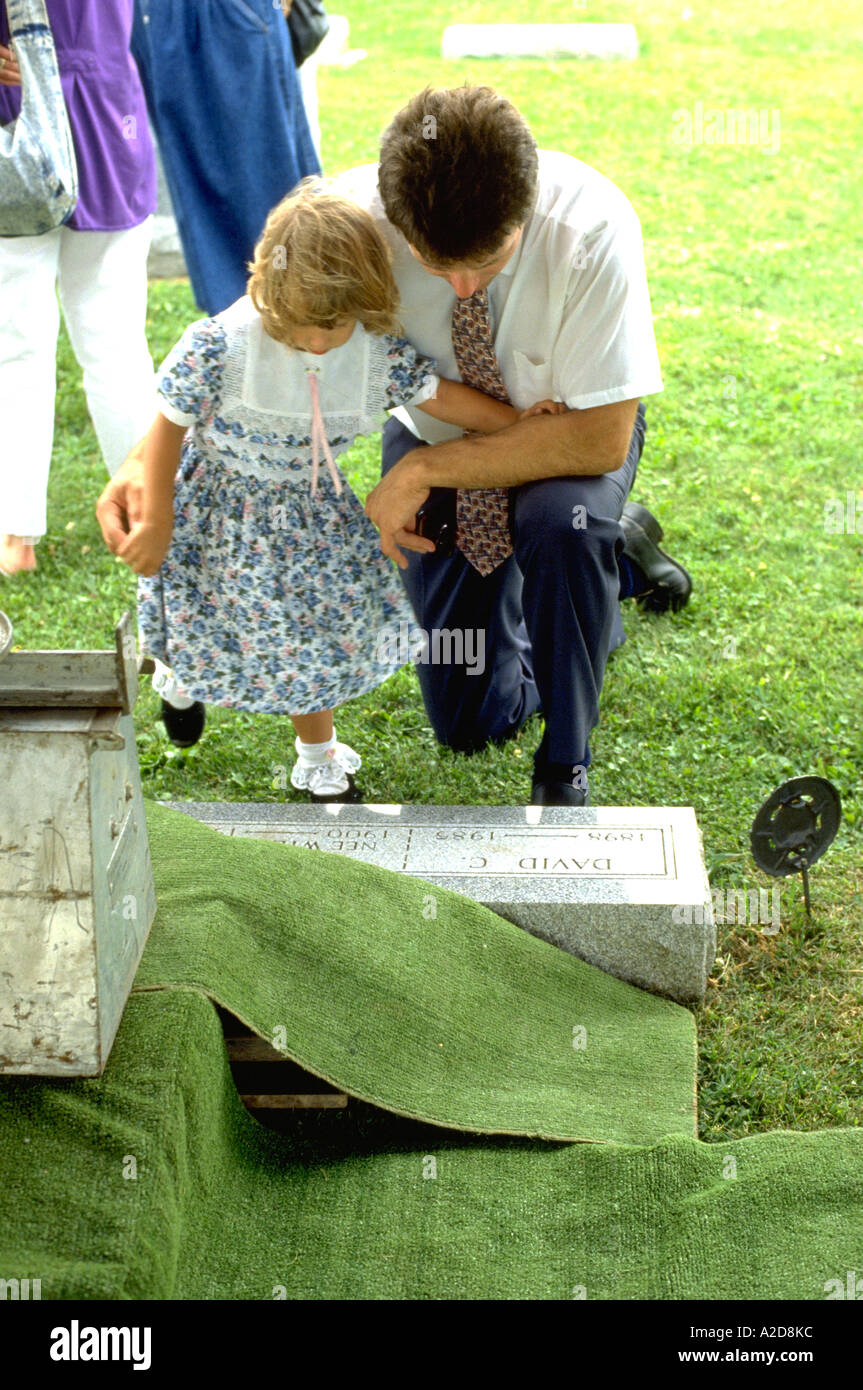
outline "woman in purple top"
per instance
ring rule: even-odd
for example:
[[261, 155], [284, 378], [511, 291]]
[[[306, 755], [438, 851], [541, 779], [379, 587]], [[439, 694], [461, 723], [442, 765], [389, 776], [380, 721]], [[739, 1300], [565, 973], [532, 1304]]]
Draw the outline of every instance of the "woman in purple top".
[[[53, 433], [59, 298], [71, 343], [81, 367], [87, 402], [108, 471], [112, 475], [149, 424], [153, 410], [153, 369], [145, 334], [147, 288], [146, 262], [156, 201], [156, 169], [140, 78], [129, 50], [134, 0], [46, 0], [78, 166], [80, 198], [68, 223], [39, 237], [0, 238], [0, 411], [4, 441], [0, 469], [0, 573], [36, 569], [34, 545], [46, 531], [46, 501]], [[5, 1], [0, 0], [0, 124], [14, 120], [20, 108], [20, 74], [11, 51]]]

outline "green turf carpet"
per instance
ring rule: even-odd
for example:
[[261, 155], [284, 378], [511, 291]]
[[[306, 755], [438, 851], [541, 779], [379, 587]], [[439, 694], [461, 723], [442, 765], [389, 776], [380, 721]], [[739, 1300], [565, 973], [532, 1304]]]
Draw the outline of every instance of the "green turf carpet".
[[646, 1146], [553, 1143], [466, 1134], [417, 1124], [368, 1108], [301, 1117], [290, 1137], [266, 1131], [245, 1112], [234, 1090], [216, 1010], [196, 991], [159, 991], [132, 996], [104, 1078], [76, 1081], [0, 1077], [0, 1276], [42, 1279], [42, 1298], [360, 1299], [824, 1299], [826, 1282], [858, 1269], [863, 1232], [863, 1130], [772, 1134], [711, 1146], [680, 1134]]
[[459, 895], [344, 857], [268, 841], [226, 836], [178, 812], [147, 802], [147, 818], [159, 910], [134, 986], [201, 989], [305, 1068], [351, 1094], [411, 1118], [471, 1131], [578, 1140], [649, 1143], [673, 1133], [695, 1135], [695, 1022], [689, 1011], [625, 984], [525, 932]]
[[[146, 807], [160, 910], [104, 1076], [85, 1080], [0, 1077], [0, 1279], [40, 1279], [42, 1299], [804, 1299], [823, 1300], [829, 1283], [859, 1269], [863, 1235], [863, 1130], [769, 1134], [720, 1145], [703, 1145], [693, 1136], [694, 1024], [688, 1012], [623, 985], [462, 899], [436, 889], [437, 916], [423, 917], [428, 886], [329, 855], [248, 839], [229, 839], [174, 811]], [[370, 1104], [297, 1117], [285, 1135], [266, 1130], [244, 1110], [234, 1087], [213, 997], [269, 1038], [281, 1027], [285, 1052]], [[585, 1028], [585, 1047], [572, 1048], [573, 1028]]]

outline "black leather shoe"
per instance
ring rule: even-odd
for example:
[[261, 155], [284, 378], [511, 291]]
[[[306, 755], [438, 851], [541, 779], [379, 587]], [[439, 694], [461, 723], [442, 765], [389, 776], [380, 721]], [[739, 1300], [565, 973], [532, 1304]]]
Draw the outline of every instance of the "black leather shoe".
[[204, 729], [206, 716], [204, 703], [197, 701], [187, 709], [179, 709], [169, 704], [163, 699], [161, 703], [161, 715], [170, 741], [179, 748], [186, 748], [194, 745], [199, 740]]
[[565, 806], [586, 806], [589, 802], [589, 791], [573, 786], [571, 782], [555, 780], [539, 780], [534, 778], [532, 785], [531, 805]]
[[650, 612], [680, 611], [688, 601], [692, 590], [692, 578], [682, 566], [658, 547], [663, 537], [663, 531], [658, 521], [645, 507], [628, 501], [624, 506], [621, 522], [625, 537], [624, 551], [644, 573], [650, 587], [642, 594], [635, 596], [639, 606]]

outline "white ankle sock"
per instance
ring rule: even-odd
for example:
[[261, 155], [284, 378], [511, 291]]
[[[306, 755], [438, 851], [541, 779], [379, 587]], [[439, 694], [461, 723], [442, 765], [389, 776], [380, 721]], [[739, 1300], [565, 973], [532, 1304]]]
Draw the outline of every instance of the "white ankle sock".
[[172, 671], [160, 661], [154, 658], [154, 664], [155, 668], [152, 679], [152, 687], [166, 703], [179, 710], [187, 710], [195, 703], [195, 699], [178, 694], [177, 683]]
[[306, 766], [316, 766], [326, 764], [326, 754], [336, 746], [336, 733], [334, 728], [331, 739], [321, 743], [305, 743], [297, 736], [295, 740], [295, 748], [301, 762]]
[[316, 744], [304, 744], [298, 737], [295, 742], [298, 759], [291, 772], [291, 784], [295, 789], [309, 791], [317, 800], [338, 799], [350, 789], [352, 776], [360, 769], [362, 761], [359, 755], [348, 746], [338, 743], [334, 729], [332, 739]]

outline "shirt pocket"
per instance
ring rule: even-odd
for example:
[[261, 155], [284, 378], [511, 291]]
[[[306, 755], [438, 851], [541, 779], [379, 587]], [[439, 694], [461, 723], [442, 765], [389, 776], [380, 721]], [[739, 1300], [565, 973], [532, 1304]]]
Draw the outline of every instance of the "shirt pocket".
[[522, 410], [553, 396], [553, 374], [551, 361], [534, 361], [518, 349], [514, 349], [512, 354], [515, 383], [515, 394], [510, 395], [513, 405]]

